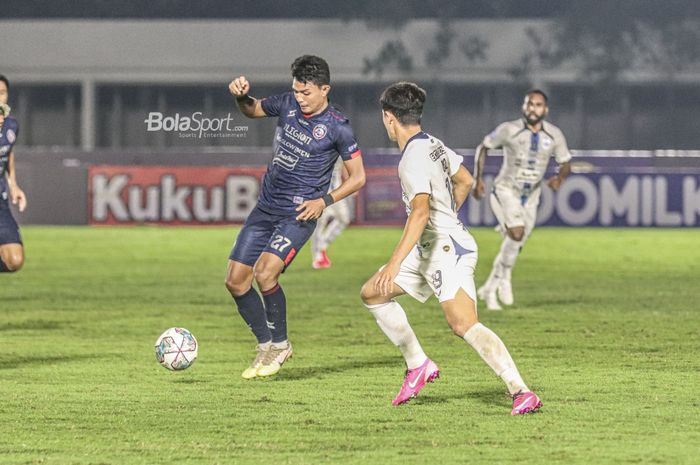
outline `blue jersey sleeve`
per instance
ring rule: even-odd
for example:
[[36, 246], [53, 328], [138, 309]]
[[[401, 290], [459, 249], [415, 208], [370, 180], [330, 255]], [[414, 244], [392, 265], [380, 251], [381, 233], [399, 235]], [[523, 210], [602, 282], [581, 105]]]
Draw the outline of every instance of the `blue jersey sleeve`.
[[362, 155], [352, 129], [348, 123], [339, 125], [337, 136], [335, 141], [336, 149], [344, 161], [356, 158]]
[[290, 98], [294, 99], [290, 92], [271, 96], [264, 98], [261, 102], [261, 106], [263, 110], [267, 116], [272, 117], [278, 116], [283, 113], [285, 108], [291, 105]]

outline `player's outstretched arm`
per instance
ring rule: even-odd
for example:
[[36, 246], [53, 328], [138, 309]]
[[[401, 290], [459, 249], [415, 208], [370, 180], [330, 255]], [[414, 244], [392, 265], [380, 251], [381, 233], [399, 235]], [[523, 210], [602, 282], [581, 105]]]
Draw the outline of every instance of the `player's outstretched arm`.
[[232, 81], [229, 85], [229, 91], [235, 98], [240, 111], [246, 116], [250, 118], [259, 118], [267, 116], [261, 105], [261, 100], [249, 96], [250, 84], [244, 76], [240, 76]]
[[411, 212], [408, 217], [404, 228], [402, 236], [389, 261], [383, 269], [376, 275], [376, 279], [374, 284], [375, 290], [383, 296], [389, 295], [393, 287], [393, 283], [400, 270], [401, 263], [408, 255], [420, 238], [430, 218], [430, 210], [429, 205], [430, 193], [417, 193], [411, 202]]
[[453, 188], [453, 197], [455, 202], [456, 210], [457, 212], [466, 200], [474, 184], [474, 179], [469, 171], [465, 167], [460, 165], [458, 171], [452, 176]]
[[484, 197], [485, 191], [485, 184], [483, 180], [483, 174], [486, 158], [488, 155], [488, 149], [485, 145], [481, 144], [476, 148], [475, 161], [475, 174], [476, 184], [474, 192], [474, 199], [479, 200]]
[[556, 175], [548, 179], [547, 183], [550, 188], [555, 191], [559, 189], [563, 181], [568, 177], [571, 172], [571, 162], [565, 162], [559, 166], [559, 173]]
[[26, 196], [17, 183], [15, 171], [15, 162], [14, 151], [11, 151], [9, 157], [7, 175], [8, 185], [10, 197], [13, 204], [17, 205], [20, 212], [25, 210], [27, 203]]

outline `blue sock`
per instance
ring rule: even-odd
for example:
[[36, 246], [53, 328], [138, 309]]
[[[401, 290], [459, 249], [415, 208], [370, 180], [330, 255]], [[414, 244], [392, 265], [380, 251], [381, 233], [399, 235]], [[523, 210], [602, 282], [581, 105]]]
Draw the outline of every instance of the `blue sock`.
[[6, 266], [0, 257], [0, 273], [3, 272], [10, 272], [10, 271]]
[[252, 286], [246, 293], [238, 297], [233, 297], [236, 303], [240, 314], [251, 330], [257, 339], [258, 343], [265, 343], [270, 342], [272, 335], [268, 327], [266, 313], [261, 298], [255, 289]]
[[262, 292], [272, 337], [272, 343], [287, 341], [286, 303], [285, 295], [279, 283], [271, 289]]

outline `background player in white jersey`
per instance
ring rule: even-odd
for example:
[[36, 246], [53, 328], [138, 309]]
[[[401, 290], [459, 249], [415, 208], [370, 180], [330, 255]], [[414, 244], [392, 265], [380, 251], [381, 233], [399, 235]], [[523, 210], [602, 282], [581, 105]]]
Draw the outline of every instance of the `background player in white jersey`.
[[545, 121], [548, 111], [548, 98], [542, 90], [534, 89], [526, 93], [522, 108], [523, 118], [503, 123], [486, 137], [476, 151], [475, 171], [476, 181], [474, 196], [479, 201], [485, 194], [483, 175], [485, 162], [489, 149], [503, 148], [503, 162], [499, 173], [495, 180], [490, 199], [491, 208], [499, 223], [498, 229], [504, 237], [500, 250], [494, 261], [492, 270], [486, 282], [478, 291], [479, 298], [485, 300], [488, 310], [500, 310], [499, 300], [506, 305], [512, 305], [514, 300], [511, 281], [511, 273], [521, 249], [535, 227], [537, 209], [540, 199], [541, 185], [550, 157], [554, 157], [559, 166], [559, 173], [547, 180], [548, 187], [556, 191], [570, 172], [571, 155], [562, 131], [551, 123]]
[[[327, 254], [327, 249], [333, 241], [335, 241], [352, 220], [352, 215], [353, 197], [349, 196], [327, 207], [323, 212], [322, 216], [318, 219], [316, 228], [311, 238], [312, 252], [312, 266], [316, 269], [320, 269], [329, 268], [332, 263]], [[344, 177], [347, 178], [347, 172], [340, 158], [335, 164], [329, 190], [332, 191], [338, 188], [342, 183]]]
[[388, 263], [363, 285], [361, 296], [382, 330], [393, 343], [399, 347], [406, 361], [407, 371], [402, 387], [392, 404], [400, 405], [415, 397], [424, 386], [439, 376], [438, 366], [426, 355], [416, 337], [400, 304], [393, 299], [406, 293], [424, 303], [432, 293], [438, 298], [450, 327], [457, 336], [464, 339], [503, 380], [513, 398], [512, 415], [537, 411], [541, 406], [541, 400], [527, 388], [504, 344], [496, 334], [478, 322], [473, 274], [477, 261], [477, 247], [473, 238], [457, 217], [457, 211], [464, 202], [473, 184], [473, 178], [462, 164], [462, 159], [438, 139], [422, 131], [420, 123], [426, 92], [414, 83], [398, 82], [385, 89], [380, 99], [384, 125], [390, 139], [397, 143], [402, 152], [399, 174], [408, 217], [402, 236]]

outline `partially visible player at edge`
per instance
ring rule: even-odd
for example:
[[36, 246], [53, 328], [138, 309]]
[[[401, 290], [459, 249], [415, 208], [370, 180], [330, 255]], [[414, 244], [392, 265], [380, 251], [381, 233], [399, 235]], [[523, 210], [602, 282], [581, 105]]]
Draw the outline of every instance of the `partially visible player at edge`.
[[[365, 184], [365, 174], [360, 151], [347, 117], [329, 103], [330, 71], [327, 62], [320, 57], [305, 55], [296, 59], [291, 67], [293, 80], [291, 91], [263, 99], [249, 97], [250, 85], [244, 75], [235, 79], [228, 85], [242, 113], [249, 118], [278, 117], [273, 146], [274, 156], [267, 168], [257, 205], [251, 212], [237, 238], [229, 258], [226, 286], [236, 302], [239, 312], [257, 339], [257, 354], [250, 366], [241, 373], [244, 379], [274, 375], [292, 354], [292, 347], [287, 337], [286, 298], [278, 280], [281, 273], [287, 268], [314, 231], [316, 221], [327, 207], [359, 190]], [[328, 192], [333, 167], [338, 157], [342, 159], [349, 176], [336, 190]], [[263, 297], [251, 286], [254, 278]]]
[[522, 109], [523, 115], [521, 119], [503, 123], [490, 133], [476, 149], [475, 173], [476, 181], [474, 196], [478, 201], [486, 194], [483, 176], [485, 161], [490, 149], [503, 148], [503, 162], [490, 195], [491, 208], [499, 223], [498, 229], [504, 238], [500, 250], [494, 261], [492, 270], [485, 284], [478, 289], [478, 294], [490, 310], [502, 310], [499, 301], [506, 305], [512, 305], [514, 301], [511, 280], [511, 273], [519, 254], [534, 228], [541, 191], [541, 185], [550, 157], [554, 156], [559, 166], [558, 174], [549, 178], [546, 184], [556, 192], [570, 172], [571, 155], [562, 131], [551, 123], [545, 121], [548, 111], [548, 98], [542, 90], [534, 89], [526, 93]]
[[[353, 201], [353, 197], [348, 197], [335, 203], [327, 208], [319, 220], [315, 231], [311, 238], [312, 254], [312, 267], [316, 269], [321, 269], [330, 268], [332, 263], [327, 253], [327, 249], [340, 235], [347, 227], [351, 221]], [[346, 171], [340, 158], [335, 165], [330, 186], [330, 190], [336, 189], [342, 182], [343, 178], [347, 176]]]
[[18, 207], [20, 212], [25, 210], [27, 203], [26, 197], [16, 180], [14, 147], [19, 130], [18, 120], [10, 116], [10, 108], [7, 104], [9, 95], [9, 80], [4, 76], [0, 74], [0, 272], [17, 272], [24, 264], [24, 254], [23, 245], [18, 225], [14, 218], [10, 209], [9, 200]]
[[403, 384], [392, 405], [401, 405], [417, 395], [427, 382], [431, 382], [439, 376], [438, 366], [426, 355], [416, 337], [401, 306], [394, 298], [406, 294], [423, 303], [433, 294], [437, 297], [452, 331], [474, 348], [481, 357], [505, 383], [513, 398], [512, 415], [537, 411], [542, 404], [538, 396], [530, 391], [523, 381], [508, 351], [500, 338], [477, 320], [474, 272], [477, 261], [477, 246], [475, 240], [458, 219], [457, 212], [466, 199], [473, 185], [473, 177], [462, 164], [462, 158], [436, 138], [422, 131], [421, 119], [426, 92], [414, 83], [400, 82], [385, 88], [380, 100], [384, 125], [390, 139], [397, 143], [402, 152], [398, 171], [408, 216], [402, 236], [388, 262], [362, 287], [361, 297], [382, 330], [393, 343], [398, 346], [405, 359], [407, 370]]

